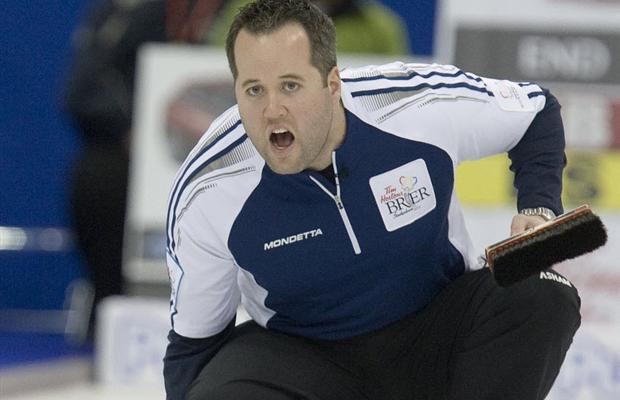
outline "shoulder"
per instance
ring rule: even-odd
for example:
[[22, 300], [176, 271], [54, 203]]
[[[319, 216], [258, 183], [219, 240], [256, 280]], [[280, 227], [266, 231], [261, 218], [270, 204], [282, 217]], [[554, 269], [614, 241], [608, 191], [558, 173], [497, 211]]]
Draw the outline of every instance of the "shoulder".
[[[215, 120], [188, 156], [178, 171], [169, 195], [167, 214], [168, 245], [171, 252], [176, 252], [182, 226], [194, 238], [215, 241], [227, 230], [235, 216], [260, 180], [264, 162], [247, 136], [235, 105]], [[204, 233], [210, 230], [217, 234], [211, 235]]]
[[385, 112], [393, 112], [395, 107], [401, 109], [406, 105], [408, 110], [415, 113], [423, 108], [416, 107], [422, 103], [436, 98], [449, 99], [457, 96], [468, 95], [485, 98], [490, 93], [482, 79], [476, 75], [465, 72], [453, 65], [410, 63], [398, 62], [354, 68], [346, 68], [341, 71], [341, 77], [343, 84], [343, 93], [359, 112], [372, 115], [371, 120], [380, 119]]
[[[454, 100], [468, 99], [504, 105], [506, 96], [522, 96], [528, 100], [539, 97], [544, 101], [544, 95], [541, 88], [535, 84], [527, 82], [514, 82], [481, 77], [474, 73], [465, 71], [453, 65], [393, 62], [393, 63], [355, 68], [346, 68], [341, 71], [341, 75], [344, 91], [349, 94], [351, 99], [369, 111], [375, 111], [380, 108], [388, 108], [398, 103], [415, 101], [419, 105], [431, 101], [452, 102], [456, 104], [463, 104]], [[541, 109], [538, 105], [534, 109]]]
[[415, 63], [406, 63], [398, 61], [381, 65], [371, 65], [363, 67], [351, 68], [344, 68], [341, 72], [342, 81], [350, 87], [353, 91], [357, 91], [365, 89], [390, 88], [405, 88], [414, 85], [420, 85], [431, 88], [440, 85], [452, 84], [461, 82], [465, 83], [469, 83], [476, 86], [483, 86], [482, 79], [474, 74], [466, 72], [453, 65]]
[[401, 137], [432, 144], [445, 150], [458, 162], [501, 152], [515, 144], [523, 134], [537, 113], [545, 106], [545, 94], [538, 85], [526, 82], [514, 82], [482, 77], [452, 65], [430, 64], [408, 64], [397, 62], [389, 64], [342, 70], [343, 101], [346, 107], [367, 123], [383, 131]]
[[172, 188], [170, 201], [174, 203], [183, 203], [187, 204], [192, 201], [197, 193], [207, 192], [241, 176], [245, 176], [249, 173], [259, 174], [264, 162], [249, 139], [240, 118], [237, 105], [228, 110], [215, 120], [190, 153], [181, 166], [178, 172]]
[[245, 130], [241, 122], [238, 106], [235, 105], [227, 110], [214, 120], [191, 151], [184, 162], [184, 166], [202, 155], [217, 153], [221, 146], [220, 143], [230, 143], [231, 140], [239, 140], [245, 136]]

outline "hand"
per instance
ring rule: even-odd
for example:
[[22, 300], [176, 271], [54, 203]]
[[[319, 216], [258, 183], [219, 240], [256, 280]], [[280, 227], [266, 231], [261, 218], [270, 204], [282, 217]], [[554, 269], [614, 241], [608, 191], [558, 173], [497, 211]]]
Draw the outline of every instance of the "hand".
[[522, 232], [526, 230], [542, 224], [546, 222], [545, 218], [538, 216], [531, 216], [520, 214], [518, 214], [513, 217], [511, 225], [511, 236]]

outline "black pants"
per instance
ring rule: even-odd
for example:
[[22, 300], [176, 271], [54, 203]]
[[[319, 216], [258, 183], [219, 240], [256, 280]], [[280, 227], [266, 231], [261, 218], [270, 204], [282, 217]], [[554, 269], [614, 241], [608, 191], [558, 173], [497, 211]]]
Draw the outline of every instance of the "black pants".
[[575, 288], [557, 280], [549, 279], [551, 275], [535, 276], [506, 289], [497, 286], [487, 269], [466, 274], [453, 282], [424, 310], [373, 333], [341, 341], [316, 341], [266, 330], [251, 322], [238, 326], [233, 338], [203, 370], [191, 387], [188, 399], [195, 400], [247, 399], [284, 400], [298, 399], [311, 400], [405, 400], [409, 399], [508, 400], [543, 399], [550, 390], [580, 322], [579, 308], [580, 301]]

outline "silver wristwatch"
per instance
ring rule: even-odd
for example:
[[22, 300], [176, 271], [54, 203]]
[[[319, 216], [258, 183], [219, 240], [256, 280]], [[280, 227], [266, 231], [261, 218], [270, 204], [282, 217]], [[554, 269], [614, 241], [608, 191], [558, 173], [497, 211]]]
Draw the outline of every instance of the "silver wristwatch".
[[543, 218], [547, 221], [554, 219], [556, 217], [555, 213], [551, 210], [547, 208], [543, 207], [537, 207], [533, 208], [526, 208], [519, 211], [520, 214], [531, 216], [539, 216]]

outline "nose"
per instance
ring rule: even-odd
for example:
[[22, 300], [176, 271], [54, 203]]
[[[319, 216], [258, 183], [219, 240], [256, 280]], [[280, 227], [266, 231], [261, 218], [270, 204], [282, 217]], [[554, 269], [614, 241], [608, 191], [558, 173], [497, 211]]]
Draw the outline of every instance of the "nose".
[[266, 106], [265, 104], [264, 114], [265, 118], [270, 119], [276, 119], [281, 118], [285, 116], [287, 111], [285, 106], [281, 100], [283, 100], [276, 94], [271, 94], [268, 98]]

